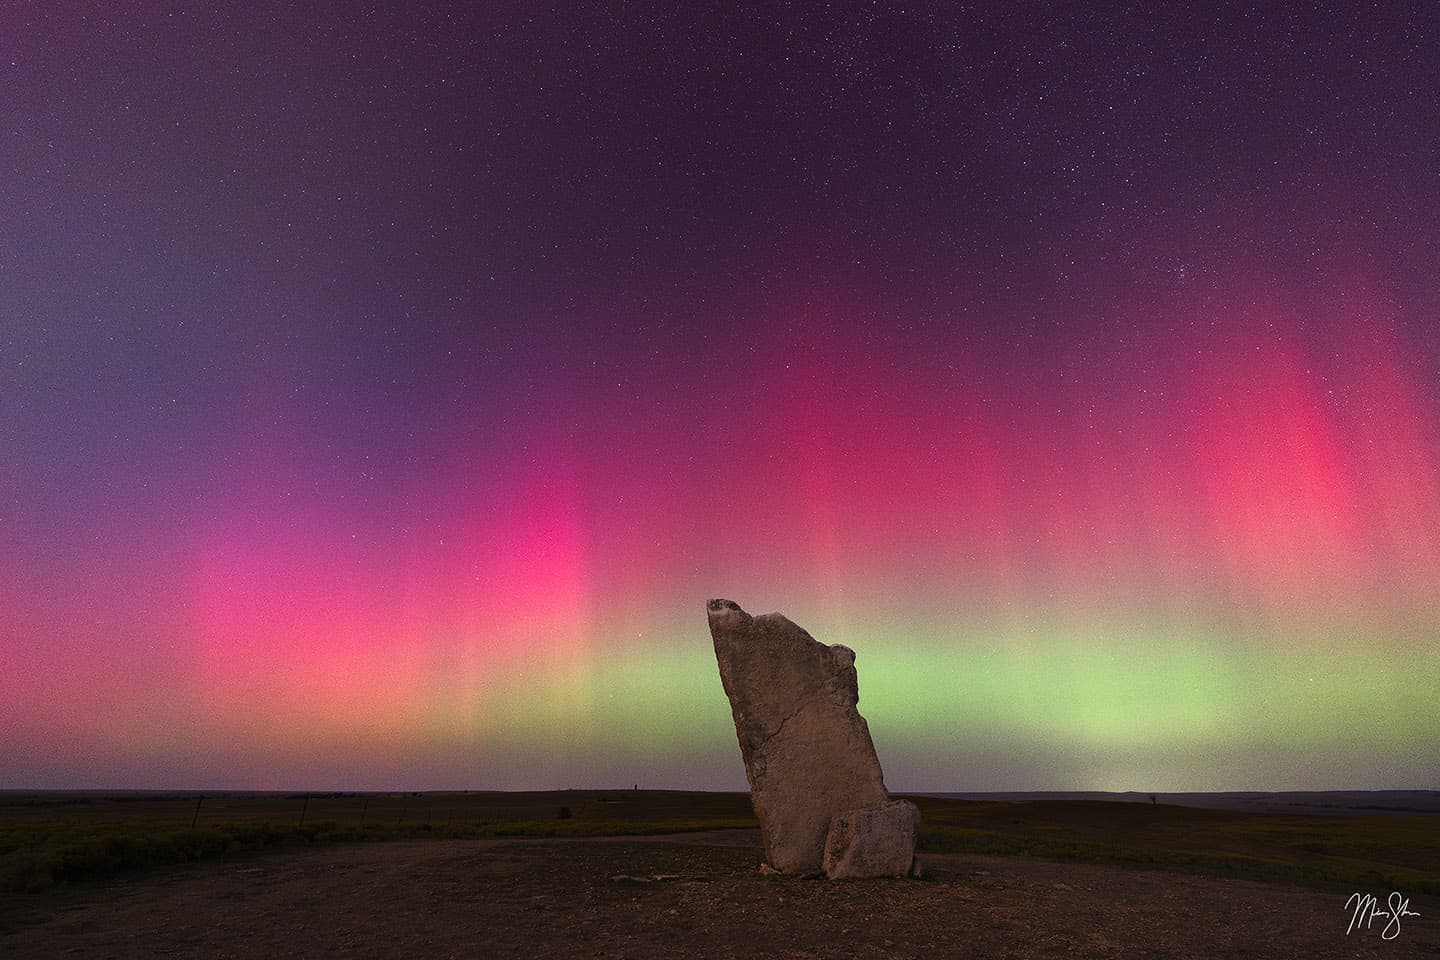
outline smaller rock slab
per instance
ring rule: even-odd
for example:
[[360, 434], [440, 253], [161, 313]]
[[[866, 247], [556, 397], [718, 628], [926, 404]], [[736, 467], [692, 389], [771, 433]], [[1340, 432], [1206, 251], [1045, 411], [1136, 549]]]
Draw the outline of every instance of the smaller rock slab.
[[832, 820], [827, 835], [823, 860], [824, 872], [829, 879], [903, 876], [911, 875], [921, 814], [912, 802], [901, 800], [890, 800], [879, 806], [838, 813]]

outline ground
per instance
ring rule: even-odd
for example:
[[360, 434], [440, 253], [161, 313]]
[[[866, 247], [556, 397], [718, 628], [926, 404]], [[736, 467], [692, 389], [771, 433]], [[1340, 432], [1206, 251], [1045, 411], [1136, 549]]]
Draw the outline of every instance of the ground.
[[1381, 940], [1382, 919], [1347, 936], [1346, 890], [1178, 874], [1135, 868], [959, 854], [928, 854], [924, 880], [830, 881], [761, 876], [758, 831], [734, 830], [660, 837], [577, 840], [435, 840], [341, 845], [200, 863], [0, 899], [0, 958], [109, 957], [222, 958], [563, 957], [656, 960], [663, 958], [1204, 958], [1440, 958], [1440, 928], [1433, 896], [1414, 900], [1394, 940]]

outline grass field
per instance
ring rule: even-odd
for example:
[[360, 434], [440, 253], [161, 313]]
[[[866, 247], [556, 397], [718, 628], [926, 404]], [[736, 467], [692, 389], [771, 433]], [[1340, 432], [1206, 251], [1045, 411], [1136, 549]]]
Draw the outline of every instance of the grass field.
[[136, 868], [319, 843], [387, 840], [423, 837], [448, 838], [508, 836], [580, 837], [663, 833], [756, 826], [746, 794], [610, 791], [559, 791], [538, 793], [453, 792], [270, 794], [251, 793], [193, 794], [144, 793], [0, 794], [0, 891], [38, 891], [58, 882], [89, 879]]
[[[0, 794], [0, 891], [35, 892], [57, 883], [102, 877], [123, 870], [316, 844], [424, 837], [453, 838], [496, 836], [571, 837], [647, 834], [756, 826], [747, 794], [612, 790], [524, 793], [460, 792], [284, 794], [162, 794], [158, 793]], [[984, 801], [916, 797], [923, 813], [921, 849], [1154, 866], [1200, 873], [1400, 888], [1410, 893], [1440, 893], [1440, 818], [1433, 816], [1322, 816], [1240, 812], [1165, 805], [1080, 800]]]
[[1416, 893], [1440, 893], [1440, 818], [1432, 814], [1396, 815], [1322, 815], [1243, 812], [1171, 805], [1090, 800], [964, 801], [913, 798], [923, 810], [921, 849], [1011, 855], [1081, 861], [1148, 865], [1211, 874], [1325, 883], [1330, 882], [1396, 888]]

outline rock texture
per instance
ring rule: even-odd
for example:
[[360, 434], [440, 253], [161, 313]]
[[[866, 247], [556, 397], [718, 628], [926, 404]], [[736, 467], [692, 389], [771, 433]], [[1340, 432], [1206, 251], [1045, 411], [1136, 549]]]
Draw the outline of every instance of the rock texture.
[[823, 862], [824, 870], [828, 878], [855, 877], [907, 876], [916, 873], [914, 852], [918, 838], [920, 816], [918, 808], [908, 801], [890, 800], [882, 806], [844, 812], [833, 817], [827, 836]]
[[[864, 824], [864, 829], [846, 828], [848, 840], [839, 842], [839, 868], [831, 876], [887, 875], [900, 837], [892, 827], [902, 819], [892, 812], [868, 726], [856, 708], [859, 696], [854, 652], [841, 645], [825, 646], [779, 613], [750, 616], [731, 600], [709, 600], [707, 613], [722, 682], [730, 702], [756, 815], [762, 829], [767, 864], [789, 875], [821, 873], [832, 819], [845, 813], [847, 824]], [[886, 867], [882, 874], [853, 873], [873, 861]], [[879, 821], [859, 813], [871, 810], [882, 811]], [[914, 833], [911, 829], [910, 851], [913, 858]], [[909, 860], [898, 873], [909, 871]]]

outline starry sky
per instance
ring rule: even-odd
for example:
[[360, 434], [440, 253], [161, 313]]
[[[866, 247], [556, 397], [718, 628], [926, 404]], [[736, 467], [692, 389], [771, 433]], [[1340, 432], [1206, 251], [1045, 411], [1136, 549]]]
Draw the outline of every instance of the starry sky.
[[1421, 788], [1440, 786], [1440, 179], [1440, 9], [1433, 4], [1187, 5], [988, 3], [160, 4], [0, 3], [0, 788], [405, 789], [642, 786], [743, 789], [743, 773], [706, 626], [704, 600], [724, 596], [857, 650], [861, 701], [892, 790], [1179, 790]]

